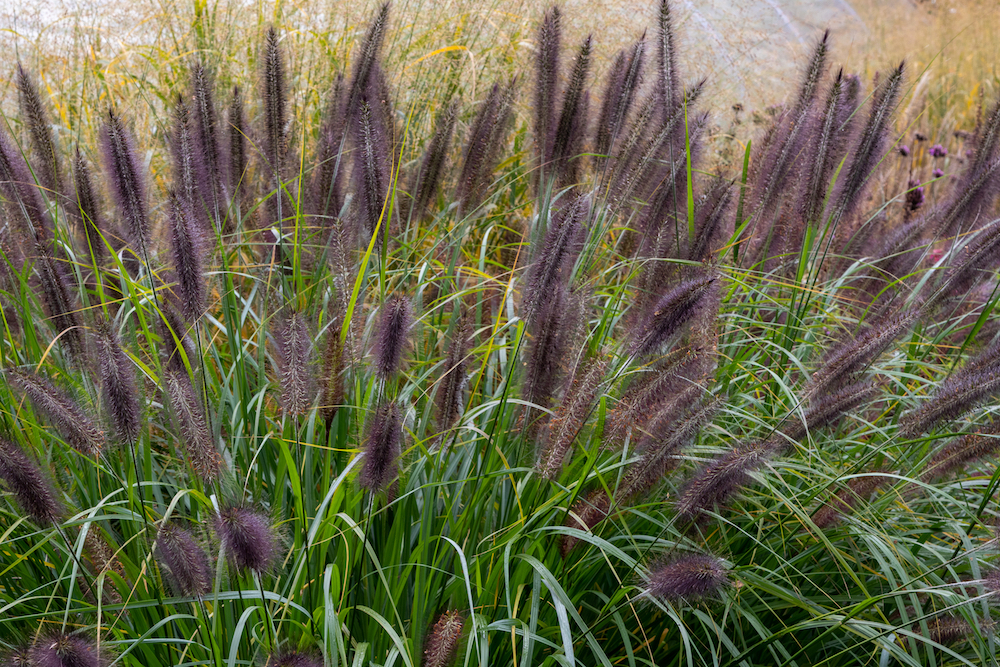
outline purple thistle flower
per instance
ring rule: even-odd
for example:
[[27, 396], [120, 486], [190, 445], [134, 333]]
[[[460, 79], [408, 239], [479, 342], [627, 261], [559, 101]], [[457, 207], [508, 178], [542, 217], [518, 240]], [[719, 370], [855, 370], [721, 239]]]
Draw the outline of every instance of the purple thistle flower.
[[402, 296], [396, 296], [388, 299], [382, 304], [374, 349], [375, 359], [374, 364], [376, 373], [383, 379], [387, 379], [400, 369], [412, 321], [412, 313], [410, 304], [408, 299]]
[[909, 157], [911, 153], [909, 148], [906, 144], [902, 144], [898, 146], [898, 153], [903, 157]]
[[62, 506], [55, 487], [49, 477], [29, 455], [16, 445], [0, 436], [0, 478], [5, 484], [19, 507], [39, 526], [47, 526], [58, 521], [62, 512]]
[[907, 184], [908, 190], [905, 195], [904, 202], [906, 211], [912, 213], [918, 210], [923, 206], [925, 199], [925, 190], [918, 179], [910, 179]]
[[176, 595], [187, 597], [200, 597], [211, 591], [212, 573], [207, 555], [191, 532], [172, 523], [165, 523], [160, 528], [155, 545], [155, 551], [160, 566], [164, 569], [173, 591]]
[[458, 610], [449, 610], [442, 613], [434, 624], [425, 642], [424, 657], [421, 667], [447, 667], [452, 664], [456, 656], [464, 625], [464, 619]]
[[694, 554], [674, 557], [652, 566], [646, 578], [649, 594], [673, 602], [717, 596], [729, 582], [729, 572], [722, 560], [706, 554]]
[[935, 180], [944, 176], [944, 171], [939, 168], [934, 168], [932, 172], [932, 175]]
[[264, 513], [245, 505], [226, 505], [220, 509], [219, 513], [215, 518], [215, 530], [225, 548], [230, 565], [240, 573], [249, 570], [261, 574], [273, 564], [278, 554], [278, 538], [269, 518]]
[[929, 150], [929, 154], [934, 158], [942, 158], [948, 156], [948, 151], [940, 144], [934, 144]]
[[74, 635], [60, 634], [60, 635], [40, 637], [31, 648], [28, 653], [30, 667], [101, 667], [104, 663], [103, 657], [96, 647], [89, 641], [80, 636]]
[[396, 477], [398, 473], [398, 465], [397, 460], [401, 451], [402, 431], [401, 414], [395, 402], [387, 402], [380, 405], [372, 417], [365, 449], [365, 459], [360, 476], [360, 485], [373, 492], [384, 491]]
[[102, 130], [102, 141], [105, 160], [111, 183], [111, 188], [130, 239], [140, 253], [145, 253], [148, 246], [149, 226], [145, 186], [138, 158], [135, 152], [132, 141], [120, 117], [109, 110], [109, 118]]
[[34, 171], [38, 178], [39, 184], [46, 192], [46, 198], [53, 200], [60, 194], [60, 186], [59, 163], [47, 113], [35, 82], [22, 65], [18, 61], [16, 81], [19, 97], [19, 106], [24, 122], [28, 128], [35, 160]]
[[104, 434], [85, 413], [81, 407], [69, 396], [56, 388], [46, 379], [41, 376], [9, 368], [7, 372], [11, 383], [20, 389], [31, 401], [37, 411], [49, 419], [60, 433], [73, 448], [86, 456], [94, 456], [100, 453], [105, 441]]
[[102, 393], [102, 401], [116, 433], [123, 442], [134, 443], [138, 437], [140, 429], [140, 411], [133, 366], [122, 348], [116, 331], [110, 322], [101, 318], [96, 324], [96, 337]]

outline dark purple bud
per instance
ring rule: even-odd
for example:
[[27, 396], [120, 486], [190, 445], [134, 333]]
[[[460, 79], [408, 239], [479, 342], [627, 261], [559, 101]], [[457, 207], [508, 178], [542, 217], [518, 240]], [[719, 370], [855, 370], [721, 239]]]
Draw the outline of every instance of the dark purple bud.
[[277, 536], [269, 518], [264, 513], [243, 505], [229, 505], [222, 508], [215, 519], [215, 530], [225, 548], [230, 564], [239, 572], [250, 570], [257, 573], [262, 573], [272, 565], [277, 557], [278, 545]]
[[910, 157], [910, 150], [908, 146], [903, 144], [898, 147], [899, 154], [903, 157]]
[[944, 176], [944, 171], [939, 168], [934, 168], [932, 172], [932, 176], [936, 179], [940, 178]]
[[946, 149], [940, 144], [934, 144], [929, 150], [929, 154], [934, 158], [941, 158], [946, 157], [948, 153]]
[[652, 567], [647, 577], [648, 594], [673, 602], [717, 596], [729, 583], [729, 572], [724, 562], [717, 558], [706, 554], [696, 554], [673, 558]]
[[914, 139], [919, 142], [923, 142], [928, 140], [927, 136], [917, 131], [914, 135]]
[[912, 213], [918, 210], [923, 206], [925, 199], [925, 192], [924, 187], [920, 185], [920, 181], [916, 179], [910, 179], [908, 182], [908, 190], [906, 193], [904, 202], [906, 210]]

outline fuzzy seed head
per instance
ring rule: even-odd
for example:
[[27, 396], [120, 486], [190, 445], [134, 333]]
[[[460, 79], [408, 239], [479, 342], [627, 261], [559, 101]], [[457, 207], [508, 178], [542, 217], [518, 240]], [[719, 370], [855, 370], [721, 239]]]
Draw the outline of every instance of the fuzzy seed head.
[[166, 523], [160, 528], [155, 545], [155, 552], [160, 566], [164, 569], [173, 591], [177, 595], [185, 597], [200, 597], [211, 591], [212, 575], [208, 557], [191, 532], [173, 523]]
[[52, 200], [59, 194], [59, 164], [47, 114], [40, 94], [32, 77], [19, 61], [17, 68], [16, 82], [19, 96], [19, 107], [24, 121], [28, 127], [30, 134], [32, 151], [34, 155], [35, 169], [40, 184], [46, 191], [45, 197]]
[[47, 526], [57, 522], [62, 514], [62, 506], [53, 483], [32, 458], [16, 445], [0, 436], [0, 477], [22, 511], [30, 517], [38, 526]]
[[724, 562], [717, 558], [706, 554], [694, 554], [672, 558], [653, 566], [647, 576], [648, 593], [653, 596], [674, 602], [718, 596], [729, 583], [729, 571]]
[[63, 634], [39, 638], [28, 652], [29, 664], [33, 667], [101, 667], [104, 661], [96, 646], [91, 642], [80, 636]]
[[304, 414], [312, 404], [315, 393], [311, 369], [312, 336], [304, 316], [301, 312], [294, 312], [280, 323], [275, 333], [278, 369], [280, 378], [282, 407], [288, 414]]
[[265, 661], [264, 667], [323, 667], [323, 660], [317, 656], [292, 650], [283, 650], [270, 654]]
[[242, 573], [248, 570], [258, 573], [262, 573], [271, 567], [278, 555], [278, 540], [275, 530], [266, 514], [244, 505], [227, 505], [222, 508], [215, 519], [215, 531], [225, 548], [230, 565], [238, 572]]
[[85, 456], [95, 456], [100, 453], [105, 441], [104, 434], [72, 398], [52, 385], [47, 379], [35, 374], [12, 369], [7, 371], [11, 383], [23, 392], [31, 401], [37, 411], [48, 418], [71, 446]]
[[633, 344], [633, 353], [637, 356], [643, 356], [656, 352], [665, 346], [680, 330], [687, 323], [703, 308], [711, 301], [712, 292], [719, 288], [719, 277], [713, 274], [703, 277], [685, 281], [665, 294], [656, 305], [653, 311], [636, 331]]
[[145, 185], [138, 157], [135, 151], [132, 140], [120, 117], [109, 111], [109, 117], [102, 131], [102, 144], [106, 166], [111, 184], [111, 188], [131, 242], [141, 254], [149, 246], [149, 225]]
[[374, 352], [375, 356], [374, 365], [376, 373], [383, 379], [387, 379], [400, 370], [412, 320], [412, 310], [408, 299], [402, 296], [395, 296], [387, 300], [382, 306], [376, 336]]
[[110, 322], [102, 319], [96, 325], [96, 338], [103, 403], [116, 434], [122, 442], [134, 443], [139, 435], [140, 425], [139, 419], [140, 411], [133, 367], [122, 347], [116, 331]]
[[402, 432], [401, 414], [398, 407], [393, 401], [380, 405], [372, 419], [365, 449], [366, 458], [360, 476], [361, 486], [374, 492], [384, 491], [397, 476], [398, 465], [397, 460], [401, 452]]
[[442, 613], [434, 624], [426, 641], [422, 667], [449, 667], [455, 659], [464, 624], [464, 619], [458, 610], [449, 610]]
[[193, 470], [207, 483], [214, 481], [221, 473], [223, 462], [215, 447], [213, 438], [208, 428], [203, 408], [186, 371], [168, 368], [164, 375], [165, 388], [177, 421], [181, 440]]

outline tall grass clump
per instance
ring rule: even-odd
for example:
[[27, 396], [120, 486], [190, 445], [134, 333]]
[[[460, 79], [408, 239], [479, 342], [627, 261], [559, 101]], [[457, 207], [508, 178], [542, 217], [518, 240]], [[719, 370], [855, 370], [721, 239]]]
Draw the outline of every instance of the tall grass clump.
[[597, 74], [599, 37], [563, 44], [564, 12], [553, 7], [516, 41], [532, 44], [532, 62], [492, 52], [487, 69], [463, 70], [481, 35], [461, 25], [443, 46], [385, 4], [352, 29], [323, 35], [322, 68], [310, 60], [301, 27], [262, 20], [253, 44], [235, 44], [203, 3], [157, 77], [133, 72], [137, 95], [114, 85], [66, 105], [26, 63], [11, 67], [13, 90], [0, 133], [0, 547], [0, 645], [6, 665], [292, 665], [979, 665], [996, 663], [998, 421], [1000, 355], [995, 312], [1000, 261], [1000, 102], [987, 100], [960, 147], [942, 136], [911, 149], [899, 108], [913, 101], [913, 75], [906, 63], [889, 63], [869, 82], [836, 66], [837, 40], [817, 34], [796, 95], [747, 143], [741, 170], [729, 173], [712, 156], [713, 112], [702, 103], [713, 81], [687, 78], [673, 3], [661, 0], [656, 26]]

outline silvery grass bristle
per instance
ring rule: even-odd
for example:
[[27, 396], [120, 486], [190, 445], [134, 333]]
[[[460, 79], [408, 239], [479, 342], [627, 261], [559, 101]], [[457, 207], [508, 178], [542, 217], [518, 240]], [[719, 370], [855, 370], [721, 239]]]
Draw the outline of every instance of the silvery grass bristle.
[[140, 411], [138, 393], [135, 381], [135, 369], [122, 347], [117, 331], [111, 322], [103, 318], [99, 318], [95, 327], [95, 337], [101, 387], [102, 404], [115, 433], [121, 442], [130, 444], [136, 442], [140, 431]]
[[168, 397], [178, 425], [180, 437], [192, 469], [205, 483], [211, 483], [219, 477], [223, 468], [223, 461], [215, 446], [215, 442], [207, 423], [204, 409], [185, 370], [168, 368], [163, 376], [164, 389]]
[[210, 592], [213, 578], [208, 556], [193, 534], [188, 530], [171, 521], [160, 526], [154, 548], [158, 563], [165, 574], [175, 595], [187, 597], [198, 597], [206, 595]]
[[48, 380], [40, 375], [16, 369], [8, 369], [6, 373], [9, 382], [18, 388], [27, 397], [38, 412], [49, 420], [70, 446], [85, 456], [91, 457], [99, 455], [105, 443], [105, 434], [75, 400], [64, 392], [58, 389]]
[[452, 609], [441, 613], [430, 630], [425, 642], [424, 657], [421, 667], [448, 667], [453, 664], [456, 657], [464, 626], [464, 616], [456, 610]]
[[149, 249], [149, 239], [150, 227], [147, 196], [144, 176], [132, 139], [120, 116], [109, 110], [107, 120], [103, 126], [101, 134], [103, 155], [112, 193], [130, 242], [141, 259]]
[[265, 512], [251, 505], [229, 503], [222, 506], [214, 519], [214, 527], [216, 534], [224, 547], [229, 564], [239, 575], [249, 571], [259, 574], [266, 572], [274, 565], [278, 556], [278, 536], [270, 518]]
[[398, 459], [400, 455], [403, 436], [402, 429], [402, 419], [398, 405], [393, 401], [387, 401], [380, 404], [370, 419], [366, 444], [364, 450], [365, 458], [360, 477], [360, 486], [373, 492], [384, 492], [398, 475]]
[[544, 180], [549, 172], [552, 155], [553, 135], [556, 119], [555, 105], [559, 72], [559, 62], [561, 42], [561, 14], [558, 7], [554, 6], [545, 13], [538, 31], [535, 70], [534, 120], [533, 122], [536, 171], [535, 179], [540, 192], [544, 185]]
[[719, 596], [730, 583], [730, 573], [723, 560], [708, 554], [688, 554], [673, 556], [651, 566], [645, 578], [647, 594], [673, 603]]
[[63, 505], [58, 492], [48, 473], [42, 469], [36, 461], [18, 445], [0, 436], [0, 476], [19, 508], [34, 522], [41, 527], [46, 527], [60, 521], [63, 511]]
[[43, 190], [47, 199], [56, 200], [62, 193], [60, 166], [55, 143], [46, 109], [34, 79], [24, 67], [22, 63], [18, 62], [16, 80], [19, 107], [23, 122], [27, 125], [31, 142], [31, 150], [34, 158], [33, 169], [38, 184]]

